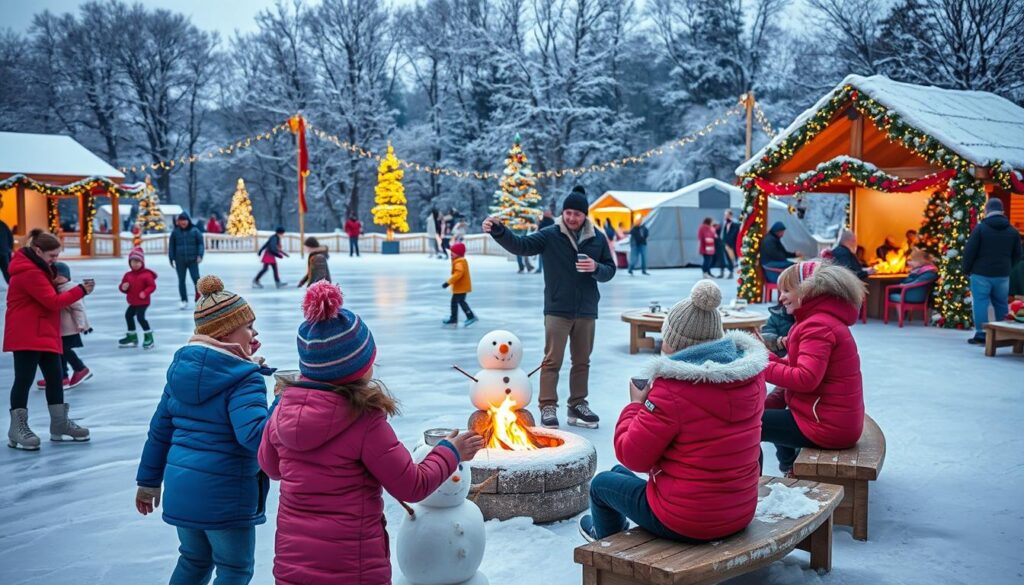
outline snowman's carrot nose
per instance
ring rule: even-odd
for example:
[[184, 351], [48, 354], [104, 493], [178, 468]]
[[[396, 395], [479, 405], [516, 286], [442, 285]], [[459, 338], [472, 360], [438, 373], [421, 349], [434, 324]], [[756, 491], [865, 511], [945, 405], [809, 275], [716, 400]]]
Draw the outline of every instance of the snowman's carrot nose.
[[456, 483], [460, 481], [460, 476], [458, 475], [453, 475], [451, 479], [452, 479], [452, 481]]
[[501, 344], [499, 348], [500, 352], [500, 353], [504, 354], [508, 353], [509, 349], [508, 345], [506, 344]]

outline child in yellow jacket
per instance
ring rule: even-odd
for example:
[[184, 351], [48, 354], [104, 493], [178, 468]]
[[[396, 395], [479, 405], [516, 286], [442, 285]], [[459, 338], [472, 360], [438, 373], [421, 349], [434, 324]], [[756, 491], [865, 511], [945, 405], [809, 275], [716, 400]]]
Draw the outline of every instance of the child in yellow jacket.
[[451, 315], [449, 319], [442, 322], [445, 326], [458, 326], [458, 308], [461, 307], [466, 316], [465, 326], [468, 327], [475, 323], [477, 319], [466, 301], [466, 296], [472, 289], [471, 280], [468, 263], [465, 257], [466, 250], [465, 243], [457, 242], [450, 246], [452, 262], [452, 271], [451, 276], [446, 282], [442, 284], [442, 288], [452, 287], [451, 310]]

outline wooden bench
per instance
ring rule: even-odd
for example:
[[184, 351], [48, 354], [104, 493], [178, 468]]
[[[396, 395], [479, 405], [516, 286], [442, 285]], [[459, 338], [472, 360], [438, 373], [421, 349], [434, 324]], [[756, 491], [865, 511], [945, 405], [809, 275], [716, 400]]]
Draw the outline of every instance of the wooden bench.
[[796, 477], [803, 480], [841, 485], [844, 489], [844, 497], [835, 513], [835, 524], [853, 527], [853, 538], [866, 542], [868, 535], [869, 482], [877, 479], [884, 462], [886, 448], [884, 435], [874, 420], [865, 414], [864, 425], [861, 437], [853, 448], [844, 450], [830, 450], [810, 448], [802, 448], [794, 464], [793, 472]]
[[707, 544], [691, 545], [657, 538], [643, 529], [636, 528], [575, 548], [574, 561], [583, 565], [583, 585], [698, 585], [711, 584], [758, 569], [784, 557], [796, 548], [811, 552], [810, 567], [827, 573], [831, 568], [832, 532], [832, 514], [842, 498], [842, 487], [834, 485], [764, 476], [761, 480], [761, 496], [767, 495], [769, 489], [764, 485], [771, 483], [811, 488], [806, 495], [822, 503], [818, 512], [796, 519], [780, 519], [775, 522], [764, 522], [756, 518], [744, 531], [727, 539]]
[[1011, 346], [1013, 347], [1013, 353], [1018, 354], [1024, 353], [1024, 323], [1010, 322], [991, 322], [987, 323], [983, 326], [986, 333], [985, 351], [985, 355], [991, 357], [995, 356], [996, 348]]

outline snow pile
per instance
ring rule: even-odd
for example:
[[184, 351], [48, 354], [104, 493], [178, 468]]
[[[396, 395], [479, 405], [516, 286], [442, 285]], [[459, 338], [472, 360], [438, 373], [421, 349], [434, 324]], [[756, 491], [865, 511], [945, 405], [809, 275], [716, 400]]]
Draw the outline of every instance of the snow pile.
[[806, 495], [809, 488], [805, 487], [789, 487], [782, 484], [767, 484], [770, 494], [763, 498], [759, 498], [754, 517], [763, 522], [772, 523], [782, 518], [796, 519], [817, 512], [821, 504]]

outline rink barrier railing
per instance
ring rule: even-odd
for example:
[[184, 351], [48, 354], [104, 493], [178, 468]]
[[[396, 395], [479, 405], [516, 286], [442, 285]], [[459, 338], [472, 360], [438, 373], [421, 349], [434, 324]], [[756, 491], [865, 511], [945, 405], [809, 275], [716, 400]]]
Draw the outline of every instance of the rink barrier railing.
[[[204, 234], [204, 242], [207, 253], [256, 253], [273, 232], [269, 231], [259, 231], [256, 236], [234, 236], [223, 234]], [[134, 235], [126, 232], [120, 235], [93, 233], [93, 256], [113, 256], [114, 238], [121, 237], [121, 252], [125, 257], [133, 246]], [[511, 256], [487, 234], [469, 234], [462, 239], [469, 255]], [[426, 233], [395, 234], [394, 240], [399, 242], [400, 253], [415, 254], [427, 254], [432, 252], [431, 239]], [[349, 237], [343, 233], [307, 233], [306, 237], [313, 236], [332, 253], [342, 254], [349, 252]], [[146, 254], [168, 254], [169, 234], [142, 234], [140, 245]], [[360, 252], [380, 253], [386, 234], [369, 233], [359, 236]], [[289, 254], [299, 254], [302, 250], [302, 240], [298, 234], [286, 233], [282, 238], [282, 248]], [[80, 248], [80, 236], [76, 233], [64, 233], [60, 236], [67, 252]]]

